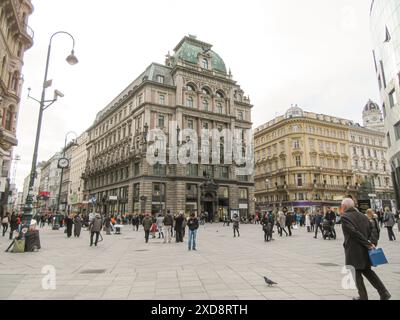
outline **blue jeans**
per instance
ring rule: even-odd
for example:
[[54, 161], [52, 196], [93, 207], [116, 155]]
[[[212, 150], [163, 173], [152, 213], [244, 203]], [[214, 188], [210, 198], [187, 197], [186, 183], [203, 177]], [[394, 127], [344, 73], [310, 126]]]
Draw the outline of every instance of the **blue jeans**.
[[[192, 250], [196, 249], [196, 238], [197, 230], [190, 230], [189, 228], [188, 239], [188, 246], [189, 250], [194, 249]], [[193, 245], [192, 247], [192, 243], [193, 241]]]

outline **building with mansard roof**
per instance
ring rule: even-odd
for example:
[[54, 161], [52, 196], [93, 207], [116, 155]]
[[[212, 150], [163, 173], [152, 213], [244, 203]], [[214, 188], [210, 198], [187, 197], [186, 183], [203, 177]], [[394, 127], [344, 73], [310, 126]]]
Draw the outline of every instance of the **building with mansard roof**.
[[[212, 50], [212, 45], [199, 40], [194, 36], [186, 36], [176, 46], [172, 55], [167, 53], [165, 64], [153, 63], [107, 106], [98, 113], [94, 123], [88, 130], [87, 155], [88, 159], [84, 175], [87, 197], [96, 210], [110, 214], [153, 213], [169, 210], [174, 213], [181, 212], [199, 214], [206, 211], [211, 219], [217, 220], [233, 209], [238, 209], [243, 216], [254, 214], [254, 199], [253, 181], [251, 175], [236, 175], [236, 164], [202, 164], [200, 160], [185, 164], [149, 164], [146, 158], [147, 150], [152, 142], [147, 140], [147, 134], [150, 130], [159, 129], [164, 132], [168, 140], [168, 148], [175, 139], [181, 147], [187, 141], [182, 135], [183, 129], [193, 129], [199, 136], [202, 129], [235, 129], [242, 132], [243, 141], [248, 143], [244, 133], [252, 128], [251, 115], [252, 106], [249, 99], [227, 69], [221, 57]], [[175, 121], [178, 125], [176, 129], [169, 125]]]

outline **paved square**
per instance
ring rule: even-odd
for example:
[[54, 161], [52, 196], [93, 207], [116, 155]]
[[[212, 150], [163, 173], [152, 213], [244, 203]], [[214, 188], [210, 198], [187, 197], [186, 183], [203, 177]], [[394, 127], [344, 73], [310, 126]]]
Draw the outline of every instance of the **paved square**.
[[[134, 232], [130, 226], [125, 226], [121, 235], [103, 235], [104, 241], [99, 243], [98, 247], [89, 247], [89, 235], [87, 231], [82, 231], [81, 238], [67, 238], [62, 229], [58, 231], [52, 231], [47, 226], [41, 230], [42, 251], [34, 253], [16, 254], [4, 252], [9, 243], [7, 238], [0, 237], [0, 299], [176, 299], [199, 300], [217, 299], [228, 300], [249, 299], [276, 300], [297, 299], [334, 300], [341, 299], [348, 300], [357, 295], [356, 290], [346, 290], [342, 288], [342, 280], [345, 275], [341, 273], [344, 262], [343, 239], [340, 226], [335, 227], [339, 238], [335, 241], [316, 239], [303, 228], [293, 231], [293, 236], [279, 238], [275, 232], [275, 241], [268, 243], [263, 242], [263, 232], [260, 225], [240, 225], [241, 238], [233, 238], [232, 228], [216, 224], [200, 226], [198, 237], [198, 251], [187, 251], [187, 242], [164, 244], [161, 239], [150, 239], [149, 243], [145, 245], [143, 229]], [[378, 267], [377, 272], [391, 293], [393, 299], [400, 299], [400, 241], [389, 242], [386, 229], [382, 229], [380, 245], [384, 250], [390, 264]], [[42, 289], [42, 268], [49, 265], [56, 268], [56, 290], [46, 290]], [[366, 280], [367, 288], [371, 299], [379, 299], [377, 293]], [[269, 287], [264, 283], [263, 276], [270, 278], [279, 284], [274, 287]], [[395, 233], [400, 236], [396, 228]]]

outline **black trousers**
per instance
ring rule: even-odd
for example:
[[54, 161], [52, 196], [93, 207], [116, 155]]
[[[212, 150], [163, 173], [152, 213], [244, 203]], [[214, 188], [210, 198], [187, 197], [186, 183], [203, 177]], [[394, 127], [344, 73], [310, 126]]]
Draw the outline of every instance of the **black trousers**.
[[176, 242], [183, 242], [183, 230], [175, 230], [176, 240]]
[[317, 237], [318, 231], [320, 228], [322, 234], [323, 232], [322, 226], [320, 223], [319, 225], [315, 225], [315, 237]]
[[292, 236], [291, 227], [291, 225], [289, 225], [287, 226], [288, 230], [289, 236]]
[[[67, 227], [67, 236], [69, 239], [72, 235], [72, 225], [71, 227]], [[96, 242], [97, 244], [97, 241]]]
[[278, 232], [281, 237], [283, 234], [284, 231], [287, 236], [288, 234], [285, 228], [280, 226], [278, 228]]
[[264, 230], [264, 238], [265, 242], [267, 242], [271, 240], [272, 238], [272, 233], [267, 230]]
[[149, 239], [150, 230], [145, 230], [145, 240], [147, 244]]
[[240, 227], [233, 227], [234, 237], [236, 237], [236, 230], [238, 235], [240, 238], [239, 228]]
[[361, 300], [368, 300], [368, 295], [364, 284], [363, 277], [364, 275], [371, 284], [378, 292], [380, 296], [381, 296], [388, 291], [380, 279], [374, 271], [373, 271], [370, 267], [363, 270], [356, 270], [356, 281], [355, 279], [357, 289], [358, 289], [359, 296]]
[[96, 235], [95, 242], [95, 246], [97, 246], [98, 241], [100, 232], [91, 232], [90, 243], [91, 247], [93, 244], [93, 239], [95, 233]]
[[393, 231], [393, 227], [387, 227], [389, 239], [391, 241], [396, 240], [396, 238]]
[[8, 224], [2, 224], [3, 232], [2, 236], [3, 235], [4, 238], [6, 232], [8, 229]]

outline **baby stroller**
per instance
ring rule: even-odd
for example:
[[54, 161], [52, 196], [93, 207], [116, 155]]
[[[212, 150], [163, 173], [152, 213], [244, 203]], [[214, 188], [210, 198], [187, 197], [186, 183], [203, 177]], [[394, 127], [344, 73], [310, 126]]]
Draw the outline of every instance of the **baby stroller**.
[[325, 219], [323, 222], [322, 228], [323, 230], [322, 235], [323, 233], [323, 238], [325, 241], [328, 237], [330, 239], [328, 240], [335, 239], [336, 239], [336, 235], [333, 232], [333, 228], [334, 228], [332, 224], [329, 220]]

